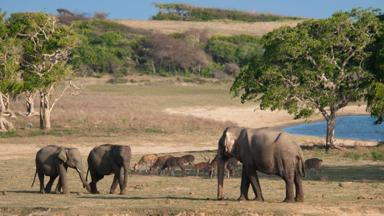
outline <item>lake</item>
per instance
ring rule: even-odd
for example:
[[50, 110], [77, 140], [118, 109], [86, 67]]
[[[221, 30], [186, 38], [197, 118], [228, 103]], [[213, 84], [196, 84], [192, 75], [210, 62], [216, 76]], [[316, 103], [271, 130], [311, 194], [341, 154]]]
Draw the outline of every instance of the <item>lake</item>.
[[[359, 140], [384, 141], [384, 123], [379, 125], [374, 124], [375, 119], [368, 115], [355, 115], [353, 116], [341, 116], [337, 117], [336, 125], [335, 130], [335, 134], [336, 138]], [[326, 137], [326, 120], [323, 121], [311, 122], [290, 126], [283, 129], [285, 131], [292, 134]]]

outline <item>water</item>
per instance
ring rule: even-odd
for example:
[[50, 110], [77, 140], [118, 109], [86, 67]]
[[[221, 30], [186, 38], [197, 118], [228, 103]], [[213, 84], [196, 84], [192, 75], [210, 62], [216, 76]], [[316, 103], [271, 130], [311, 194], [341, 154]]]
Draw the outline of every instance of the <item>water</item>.
[[[379, 125], [374, 125], [374, 118], [367, 115], [358, 115], [356, 116], [343, 116], [337, 117], [336, 125], [335, 130], [335, 134], [336, 138], [348, 139], [359, 140], [384, 141], [384, 123]], [[284, 131], [294, 134], [325, 137], [326, 135], [326, 122], [324, 121], [305, 123], [284, 128]]]

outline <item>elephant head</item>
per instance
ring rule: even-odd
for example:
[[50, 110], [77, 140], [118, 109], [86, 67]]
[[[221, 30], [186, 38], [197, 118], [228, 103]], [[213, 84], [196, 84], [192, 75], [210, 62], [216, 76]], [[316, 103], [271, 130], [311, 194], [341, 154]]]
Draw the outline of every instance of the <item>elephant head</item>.
[[237, 157], [238, 152], [238, 148], [241, 142], [247, 139], [244, 137], [246, 132], [243, 128], [235, 127], [229, 127], [224, 130], [224, 131], [218, 142], [217, 163], [217, 171], [218, 183], [217, 198], [219, 199], [223, 199], [223, 192], [224, 174], [224, 170], [225, 164], [228, 159], [232, 157]]
[[83, 187], [87, 189], [87, 191], [90, 191], [90, 188], [85, 179], [85, 172], [82, 163], [82, 158], [80, 152], [77, 148], [61, 148], [58, 155], [59, 160], [61, 161], [69, 167], [76, 169], [83, 184]]

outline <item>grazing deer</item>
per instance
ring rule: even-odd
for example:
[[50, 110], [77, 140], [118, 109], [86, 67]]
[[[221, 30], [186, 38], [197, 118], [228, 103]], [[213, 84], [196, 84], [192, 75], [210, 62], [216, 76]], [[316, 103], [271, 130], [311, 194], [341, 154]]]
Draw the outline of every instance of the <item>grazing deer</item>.
[[305, 161], [304, 165], [306, 170], [310, 170], [313, 169], [317, 171], [321, 171], [320, 170], [323, 160], [322, 160], [318, 158], [313, 158], [309, 159], [305, 160]]
[[150, 168], [149, 172], [150, 172], [155, 169], [159, 168], [163, 168], [162, 167], [168, 158], [173, 157], [172, 155], [166, 155], [164, 156], [159, 156], [155, 162]]
[[196, 158], [192, 155], [188, 154], [189, 155], [185, 155], [181, 157], [182, 163], [185, 164], [193, 165], [193, 163], [195, 159]]
[[[231, 158], [227, 160], [224, 167], [225, 171], [227, 174], [227, 178], [229, 178], [232, 176], [234, 176], [236, 169], [237, 171], [238, 162], [236, 158]], [[215, 175], [217, 167], [217, 154], [214, 159], [211, 161], [210, 166], [211, 166], [210, 171], [210, 176], [211, 178]]]
[[150, 169], [154, 164], [157, 160], [158, 159], [158, 155], [156, 154], [147, 154], [142, 156], [138, 163], [134, 164], [133, 168], [135, 172], [136, 171], [141, 168], [144, 167], [145, 172], [148, 172]]
[[228, 172], [228, 178], [232, 176], [233, 177], [235, 176], [237, 168], [238, 168], [238, 160], [235, 158], [233, 157], [229, 159], [228, 160], [225, 165], [226, 168]]
[[208, 161], [206, 162], [201, 162], [193, 165], [193, 166], [196, 171], [196, 176], [200, 175], [199, 174], [199, 171], [202, 170], [203, 172], [207, 172], [209, 173], [211, 169], [210, 158], [205, 156], [201, 156], [206, 160]]
[[174, 175], [174, 171], [176, 167], [179, 167], [182, 171], [184, 176], [185, 172], [185, 167], [184, 169], [185, 160], [181, 157], [169, 157], [165, 162], [161, 168], [159, 172], [159, 176], [164, 169], [170, 170], [170, 171], [173, 177]]

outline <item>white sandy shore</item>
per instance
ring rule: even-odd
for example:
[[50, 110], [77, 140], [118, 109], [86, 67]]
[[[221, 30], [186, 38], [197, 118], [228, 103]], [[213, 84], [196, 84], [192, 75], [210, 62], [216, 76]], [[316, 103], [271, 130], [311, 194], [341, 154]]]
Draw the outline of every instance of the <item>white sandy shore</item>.
[[[201, 107], [192, 107], [168, 108], [164, 110], [166, 113], [180, 115], [188, 115], [201, 118], [212, 119], [218, 121], [228, 121], [236, 123], [239, 126], [252, 128], [271, 127], [280, 127], [291, 124], [298, 124], [307, 121], [314, 121], [323, 120], [323, 117], [318, 113], [308, 119], [294, 119], [293, 116], [284, 111], [278, 110], [277, 111], [263, 110], [253, 107], [220, 107], [205, 106]], [[366, 106], [350, 105], [338, 111], [336, 115], [366, 115], [370, 114], [366, 110]], [[335, 143], [344, 146], [376, 146], [378, 142], [372, 141], [365, 141], [342, 139], [337, 139]], [[300, 143], [304, 145], [316, 145], [324, 143], [324, 138], [307, 136], [295, 136]]]

